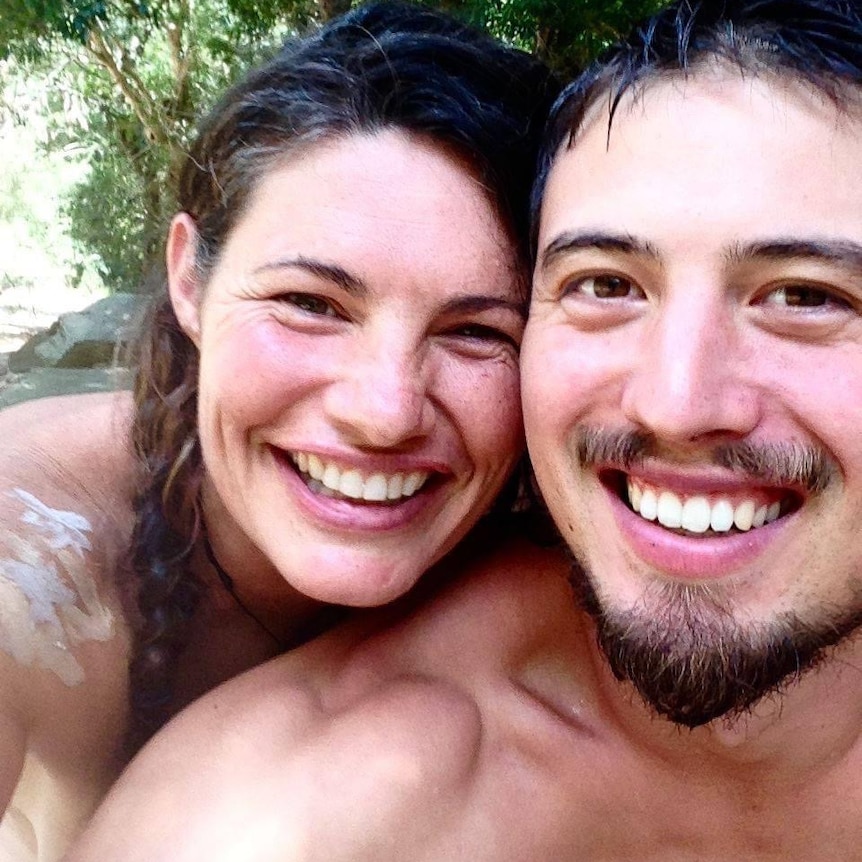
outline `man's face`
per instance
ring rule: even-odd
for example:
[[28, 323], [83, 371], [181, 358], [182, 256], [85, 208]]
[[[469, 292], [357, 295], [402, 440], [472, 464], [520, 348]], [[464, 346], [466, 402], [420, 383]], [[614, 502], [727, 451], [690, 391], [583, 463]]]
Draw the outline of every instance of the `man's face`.
[[[595, 604], [614, 671], [633, 681], [658, 711], [692, 726], [747, 706], [859, 624], [862, 613], [862, 174], [862, 111], [843, 111], [797, 86], [727, 72], [650, 84], [637, 102], [624, 98], [608, 138], [606, 100], [590, 115], [573, 148], [560, 152], [550, 175], [543, 203], [532, 308], [521, 356], [528, 447], [550, 512], [589, 577], [587, 604]], [[741, 691], [717, 691], [731, 675], [741, 677]], [[662, 691], [650, 691], [650, 679], [667, 671]]]

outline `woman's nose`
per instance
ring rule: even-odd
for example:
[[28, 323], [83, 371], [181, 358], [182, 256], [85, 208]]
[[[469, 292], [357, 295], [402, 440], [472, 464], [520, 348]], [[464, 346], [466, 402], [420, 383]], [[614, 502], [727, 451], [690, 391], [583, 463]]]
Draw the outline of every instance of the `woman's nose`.
[[434, 424], [436, 413], [429, 389], [428, 373], [421, 358], [414, 350], [392, 345], [380, 345], [351, 361], [343, 376], [330, 385], [326, 394], [326, 409], [330, 419], [344, 438], [353, 445], [371, 448], [397, 448], [428, 435]]

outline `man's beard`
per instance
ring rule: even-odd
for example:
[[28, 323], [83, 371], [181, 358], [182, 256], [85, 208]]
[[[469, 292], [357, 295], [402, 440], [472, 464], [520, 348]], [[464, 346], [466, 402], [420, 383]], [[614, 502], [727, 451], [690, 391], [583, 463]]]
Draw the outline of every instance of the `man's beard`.
[[848, 607], [823, 607], [805, 617], [792, 613], [782, 613], [770, 622], [744, 624], [735, 619], [728, 604], [709, 586], [666, 583], [659, 585], [634, 608], [620, 610], [604, 608], [590, 578], [575, 563], [571, 581], [582, 606], [596, 622], [598, 642], [617, 680], [630, 682], [653, 711], [675, 723], [694, 729], [719, 717], [732, 721], [769, 694], [779, 693], [826, 658], [830, 649], [862, 627], [862, 584], [855, 584], [854, 602]]
[[[723, 716], [730, 721], [770, 694], [779, 692], [826, 658], [833, 647], [862, 627], [862, 581], [857, 578], [849, 583], [847, 604], [804, 608], [800, 613], [783, 612], [767, 622], [743, 622], [735, 611], [722, 584], [657, 582], [633, 608], [611, 608], [596, 591], [593, 578], [575, 563], [572, 582], [582, 606], [596, 622], [598, 642], [617, 678], [631, 683], [655, 712], [691, 729]], [[742, 479], [784, 487], [801, 487], [813, 496], [825, 492], [841, 474], [837, 462], [825, 449], [796, 443], [729, 441], [704, 454], [704, 460], [734, 473]], [[625, 474], [631, 465], [662, 454], [659, 441], [648, 433], [583, 426], [579, 428], [575, 442], [580, 468], [616, 469]]]

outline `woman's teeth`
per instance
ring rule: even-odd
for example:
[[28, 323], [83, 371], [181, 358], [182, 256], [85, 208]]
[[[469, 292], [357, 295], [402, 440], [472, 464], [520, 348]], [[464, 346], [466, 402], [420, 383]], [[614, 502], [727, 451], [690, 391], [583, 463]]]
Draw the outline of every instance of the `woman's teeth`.
[[717, 533], [729, 532], [733, 527], [740, 531], [746, 531], [763, 526], [777, 520], [781, 511], [781, 504], [779, 500], [768, 504], [743, 498], [732, 501], [726, 498], [711, 499], [700, 495], [684, 498], [671, 491], [639, 485], [629, 478], [627, 482], [628, 498], [632, 509], [646, 520], [655, 521], [668, 529], [681, 529], [693, 533], [704, 533], [710, 530]]
[[355, 469], [342, 469], [335, 464], [321, 460], [318, 456], [301, 452], [291, 453], [291, 458], [300, 473], [304, 474], [312, 480], [309, 485], [312, 489], [346, 497], [350, 499], [376, 502], [395, 501], [413, 496], [427, 481], [429, 473], [425, 471], [416, 471], [405, 473], [386, 474], [378, 472], [367, 475]]

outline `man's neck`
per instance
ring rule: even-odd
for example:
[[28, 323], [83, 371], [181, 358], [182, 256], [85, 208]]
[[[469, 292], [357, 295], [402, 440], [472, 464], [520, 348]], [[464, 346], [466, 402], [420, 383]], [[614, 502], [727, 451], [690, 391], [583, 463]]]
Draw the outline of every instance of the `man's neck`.
[[703, 770], [711, 767], [720, 772], [729, 767], [739, 776], [750, 765], [761, 775], [791, 780], [818, 773], [844, 761], [862, 742], [862, 691], [859, 678], [862, 661], [862, 637], [840, 646], [816, 668], [803, 673], [799, 679], [789, 681], [784, 690], [766, 697], [740, 716], [716, 720], [692, 731], [656, 715], [631, 686], [614, 678], [602, 653], [591, 636], [589, 647], [603, 704], [634, 744], [652, 750], [664, 759], [678, 759], [681, 764], [697, 757]]

